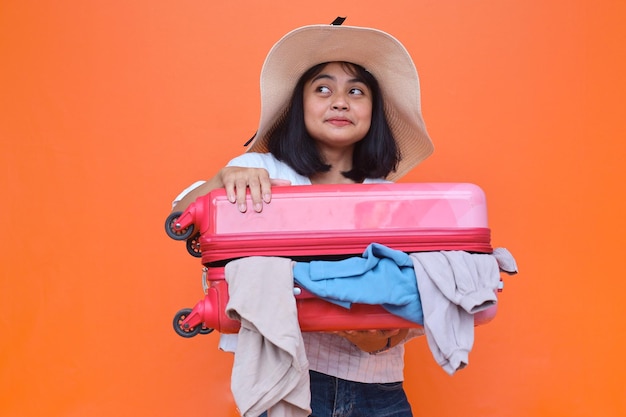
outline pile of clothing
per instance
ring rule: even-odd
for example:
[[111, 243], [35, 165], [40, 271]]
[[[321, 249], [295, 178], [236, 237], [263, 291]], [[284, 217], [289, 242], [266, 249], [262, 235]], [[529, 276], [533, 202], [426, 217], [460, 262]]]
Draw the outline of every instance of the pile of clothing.
[[474, 338], [474, 315], [497, 304], [496, 292], [500, 284], [500, 273], [517, 274], [517, 265], [511, 253], [503, 248], [495, 248], [492, 254], [471, 253], [463, 251], [442, 251], [406, 253], [372, 242], [360, 256], [334, 261], [295, 262], [290, 259], [277, 257], [249, 257], [232, 261], [226, 265], [225, 276], [229, 286], [229, 302], [225, 311], [230, 318], [241, 321], [238, 345], [246, 347], [236, 350], [231, 383], [234, 395], [240, 409], [263, 411], [271, 407], [274, 413], [295, 408], [306, 414], [310, 397], [308, 381], [308, 365], [297, 318], [297, 312], [293, 289], [294, 283], [328, 301], [349, 309], [353, 303], [375, 304], [384, 307], [387, 311], [423, 326], [429, 347], [437, 363], [450, 375], [467, 365]]

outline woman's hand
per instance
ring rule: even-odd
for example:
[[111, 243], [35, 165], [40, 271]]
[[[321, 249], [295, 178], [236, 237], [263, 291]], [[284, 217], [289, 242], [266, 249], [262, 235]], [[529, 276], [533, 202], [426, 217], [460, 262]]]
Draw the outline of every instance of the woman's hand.
[[254, 211], [261, 212], [264, 204], [271, 202], [271, 186], [290, 185], [290, 180], [271, 179], [267, 170], [263, 168], [251, 168], [231, 166], [222, 168], [217, 175], [225, 190], [228, 200], [232, 203], [236, 203], [237, 207], [240, 212], [247, 212], [246, 195], [246, 190], [249, 189]]
[[260, 168], [232, 167], [224, 167], [214, 176], [182, 197], [173, 207], [171, 211], [183, 211], [193, 202], [199, 197], [207, 194], [213, 190], [220, 188], [225, 188], [228, 200], [233, 203], [237, 203], [238, 210], [244, 213], [247, 209], [246, 200], [246, 189], [250, 188], [254, 210], [258, 212], [262, 211], [263, 203], [269, 203], [271, 199], [271, 186], [290, 185], [290, 180], [270, 179], [267, 170]]
[[408, 333], [408, 329], [389, 329], [385, 330], [374, 330], [352, 331], [340, 331], [335, 333], [345, 338], [362, 350], [369, 353], [379, 351], [387, 346], [388, 341], [390, 342], [389, 347], [393, 347], [397, 345], [405, 339]]

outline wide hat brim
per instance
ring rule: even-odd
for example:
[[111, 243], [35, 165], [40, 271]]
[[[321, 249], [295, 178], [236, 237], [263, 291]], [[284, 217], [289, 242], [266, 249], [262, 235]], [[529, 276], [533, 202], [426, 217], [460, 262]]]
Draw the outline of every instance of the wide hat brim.
[[289, 32], [274, 45], [268, 54], [262, 68], [260, 81], [261, 97], [261, 116], [256, 135], [249, 145], [248, 152], [267, 152], [268, 135], [286, 111], [294, 89], [301, 75], [310, 68], [321, 63], [336, 61], [344, 61], [359, 64], [367, 70], [379, 81], [385, 106], [386, 117], [400, 150], [401, 160], [396, 170], [386, 177], [390, 180], [396, 180], [404, 175], [432, 153], [434, 148], [426, 129], [421, 112], [419, 79], [414, 63], [405, 47], [394, 37], [380, 30], [360, 27], [329, 25], [312, 25], [302, 27]]

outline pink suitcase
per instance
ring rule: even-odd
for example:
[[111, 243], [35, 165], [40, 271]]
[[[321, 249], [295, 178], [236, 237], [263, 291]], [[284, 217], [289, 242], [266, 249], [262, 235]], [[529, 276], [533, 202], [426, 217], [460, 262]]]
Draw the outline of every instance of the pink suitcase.
[[[356, 184], [273, 187], [271, 204], [266, 204], [261, 213], [254, 212], [248, 195], [248, 211], [242, 214], [227, 199], [222, 188], [199, 198], [183, 212], [173, 213], [166, 219], [166, 233], [175, 240], [187, 240], [187, 249], [193, 255], [201, 258], [204, 269], [202, 281], [206, 296], [192, 309], [183, 309], [176, 314], [173, 325], [177, 333], [185, 337], [217, 330], [223, 333], [238, 332], [239, 323], [228, 318], [224, 312], [228, 299], [227, 285], [224, 279], [224, 266], [228, 261], [247, 256], [282, 256], [298, 260], [335, 259], [361, 255], [370, 243], [375, 242], [406, 252], [441, 250], [461, 250], [484, 253], [492, 252], [485, 196], [478, 186], [466, 183], [388, 183], [384, 184]], [[302, 331], [329, 331], [334, 330], [419, 327], [419, 325], [389, 313], [380, 306], [355, 304], [348, 310], [321, 299], [295, 286], [294, 291], [298, 308], [299, 321]], [[476, 325], [492, 320], [496, 307], [475, 315]]]

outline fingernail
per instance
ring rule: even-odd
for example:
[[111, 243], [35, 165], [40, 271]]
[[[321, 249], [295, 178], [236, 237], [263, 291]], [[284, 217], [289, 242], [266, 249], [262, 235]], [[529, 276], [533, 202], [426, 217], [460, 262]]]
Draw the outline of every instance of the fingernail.
[[242, 212], [242, 213], [246, 211], [246, 204], [244, 203], [240, 203], [238, 207], [240, 212]]
[[257, 212], [261, 212], [262, 210], [262, 204], [260, 203], [255, 203], [254, 208], [255, 211]]

